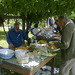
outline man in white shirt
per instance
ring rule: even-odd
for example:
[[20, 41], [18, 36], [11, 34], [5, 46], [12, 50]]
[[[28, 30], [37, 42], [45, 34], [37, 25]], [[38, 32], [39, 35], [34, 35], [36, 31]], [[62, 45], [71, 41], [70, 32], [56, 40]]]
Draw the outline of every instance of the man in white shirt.
[[33, 27], [36, 27], [32, 30], [34, 35], [37, 36], [41, 36], [41, 31], [38, 30], [38, 24], [34, 24], [36, 25]]
[[34, 27], [35, 27], [32, 31], [35, 37], [36, 38], [38, 37], [36, 36], [41, 36], [41, 29], [39, 32], [38, 28], [38, 24], [35, 24]]

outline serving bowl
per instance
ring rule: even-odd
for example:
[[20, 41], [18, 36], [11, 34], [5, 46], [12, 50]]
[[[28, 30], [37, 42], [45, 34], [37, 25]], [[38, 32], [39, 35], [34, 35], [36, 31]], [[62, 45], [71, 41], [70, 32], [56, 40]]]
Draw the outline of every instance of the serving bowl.
[[4, 59], [9, 59], [13, 57], [14, 55], [14, 51], [10, 49], [0, 49], [0, 57]]
[[15, 52], [15, 56], [16, 58], [20, 58], [21, 56], [21, 58], [25, 56], [25, 54], [29, 51], [22, 49], [16, 49]]

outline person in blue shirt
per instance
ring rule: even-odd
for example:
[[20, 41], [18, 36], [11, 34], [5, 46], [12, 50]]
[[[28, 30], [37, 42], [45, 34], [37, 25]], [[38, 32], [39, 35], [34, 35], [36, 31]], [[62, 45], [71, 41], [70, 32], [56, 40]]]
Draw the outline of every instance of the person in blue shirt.
[[24, 46], [24, 42], [23, 39], [28, 41], [29, 38], [28, 37], [24, 32], [23, 30], [19, 29], [19, 23], [15, 23], [14, 26], [14, 28], [9, 30], [7, 34], [7, 42], [9, 45], [9, 49], [13, 49], [17, 47]]
[[54, 18], [53, 17], [49, 17], [49, 25], [52, 26], [54, 25]]

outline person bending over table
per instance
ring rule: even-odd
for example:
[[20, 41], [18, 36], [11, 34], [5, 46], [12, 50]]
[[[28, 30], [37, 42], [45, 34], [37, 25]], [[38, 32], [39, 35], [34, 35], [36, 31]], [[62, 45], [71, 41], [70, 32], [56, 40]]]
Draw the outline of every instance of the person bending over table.
[[55, 45], [57, 46], [57, 47], [61, 49], [61, 60], [60, 71], [60, 75], [75, 75], [75, 24], [71, 23], [68, 18], [64, 15], [60, 15], [62, 16], [59, 16], [58, 21], [59, 21], [58, 25], [59, 25], [61, 29], [61, 34], [60, 32], [61, 36], [61, 42]]
[[[9, 49], [13, 49], [17, 47], [24, 46], [24, 41], [25, 40], [29, 41], [28, 40], [29, 38], [28, 37], [24, 32], [23, 30], [19, 29], [19, 23], [15, 23], [14, 26], [14, 28], [9, 30], [7, 34], [7, 42], [9, 45]], [[23, 40], [23, 39], [24, 39], [24, 40]]]

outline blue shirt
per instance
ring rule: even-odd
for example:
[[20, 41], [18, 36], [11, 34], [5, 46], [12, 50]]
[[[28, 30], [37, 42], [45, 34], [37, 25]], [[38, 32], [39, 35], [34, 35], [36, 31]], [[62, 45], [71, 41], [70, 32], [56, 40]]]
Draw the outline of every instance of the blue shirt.
[[23, 30], [20, 30], [17, 32], [16, 33], [14, 29], [10, 29], [12, 30], [9, 30], [7, 36], [7, 40], [8, 44], [12, 44], [11, 43], [16, 47], [18, 47], [22, 45], [23, 43], [24, 45], [23, 39], [28, 41], [28, 37], [24, 32]]
[[49, 25], [52, 26], [53, 24], [53, 18], [49, 18]]

